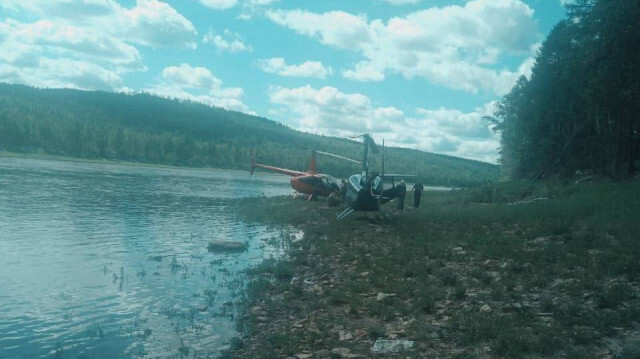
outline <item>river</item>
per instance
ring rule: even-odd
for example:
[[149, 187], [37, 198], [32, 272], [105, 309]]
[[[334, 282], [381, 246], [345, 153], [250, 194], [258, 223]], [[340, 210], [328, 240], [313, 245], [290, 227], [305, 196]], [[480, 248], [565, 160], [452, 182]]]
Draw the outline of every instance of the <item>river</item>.
[[[281, 256], [284, 250], [283, 236], [300, 236], [294, 229], [269, 227], [245, 222], [233, 208], [239, 197], [286, 195], [292, 193], [287, 179], [280, 176], [251, 176], [247, 173], [12, 158], [0, 158], [0, 358], [156, 358], [203, 357], [216, 353], [238, 334], [235, 330], [236, 303], [241, 297], [247, 281], [245, 270], [267, 258]], [[209, 253], [206, 244], [213, 239], [247, 241], [249, 250], [236, 254]]]

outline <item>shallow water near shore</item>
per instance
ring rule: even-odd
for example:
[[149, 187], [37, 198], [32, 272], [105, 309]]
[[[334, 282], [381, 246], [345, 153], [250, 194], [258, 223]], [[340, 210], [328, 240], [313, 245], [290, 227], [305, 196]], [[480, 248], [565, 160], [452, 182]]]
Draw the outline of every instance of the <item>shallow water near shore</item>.
[[[235, 334], [236, 301], [242, 298], [247, 278], [243, 271], [267, 258], [281, 256], [286, 246], [284, 237], [301, 235], [291, 228], [276, 228], [247, 223], [234, 211], [235, 199], [244, 197], [284, 195], [292, 193], [287, 180], [279, 176], [251, 176], [240, 173], [9, 158], [0, 158], [0, 349], [0, 358], [79, 358], [196, 357], [216, 354]], [[208, 253], [206, 247], [210, 240], [247, 241], [249, 250], [241, 253]]]

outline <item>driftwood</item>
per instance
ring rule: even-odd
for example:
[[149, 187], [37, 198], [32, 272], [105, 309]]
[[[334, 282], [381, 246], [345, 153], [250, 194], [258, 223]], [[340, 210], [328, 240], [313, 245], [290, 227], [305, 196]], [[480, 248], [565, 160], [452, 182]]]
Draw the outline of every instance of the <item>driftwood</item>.
[[516, 202], [509, 203], [506, 205], [524, 204], [526, 204], [542, 200], [549, 200], [549, 198], [548, 198], [541, 197], [537, 198], [529, 200], [525, 200]]

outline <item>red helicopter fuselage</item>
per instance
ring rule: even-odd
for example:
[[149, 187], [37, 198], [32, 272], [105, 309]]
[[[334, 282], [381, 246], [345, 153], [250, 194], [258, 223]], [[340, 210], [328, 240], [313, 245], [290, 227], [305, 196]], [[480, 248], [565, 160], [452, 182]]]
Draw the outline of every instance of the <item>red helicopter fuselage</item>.
[[254, 158], [252, 156], [251, 169], [252, 175], [256, 167], [257, 168], [262, 168], [291, 176], [290, 183], [292, 188], [297, 192], [311, 195], [315, 193], [319, 195], [326, 196], [330, 195], [333, 191], [338, 190], [339, 186], [337, 180], [332, 176], [325, 174], [320, 174], [316, 172], [316, 167], [315, 154], [312, 153], [309, 169], [305, 172], [292, 170], [266, 165], [256, 163]]

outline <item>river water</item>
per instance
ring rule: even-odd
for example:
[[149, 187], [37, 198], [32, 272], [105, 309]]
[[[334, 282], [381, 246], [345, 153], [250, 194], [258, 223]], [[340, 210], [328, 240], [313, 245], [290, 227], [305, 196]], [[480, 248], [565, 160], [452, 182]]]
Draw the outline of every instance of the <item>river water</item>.
[[[245, 270], [267, 258], [280, 256], [284, 249], [283, 236], [300, 236], [294, 229], [269, 227], [244, 222], [234, 209], [239, 197], [284, 195], [291, 193], [288, 181], [280, 176], [251, 176], [245, 173], [8, 158], [0, 158], [0, 358], [157, 358], [205, 357], [217, 353], [235, 334], [236, 303], [241, 297], [247, 281]], [[209, 253], [205, 247], [210, 240], [245, 240], [249, 247], [246, 252], [233, 254]]]

